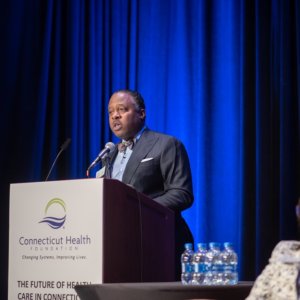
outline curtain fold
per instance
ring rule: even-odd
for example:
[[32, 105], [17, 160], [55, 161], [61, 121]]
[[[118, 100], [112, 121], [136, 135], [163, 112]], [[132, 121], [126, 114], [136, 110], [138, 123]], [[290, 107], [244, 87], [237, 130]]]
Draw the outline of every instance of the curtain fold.
[[[300, 132], [300, 13], [298, 0], [249, 1], [245, 0], [211, 0], [165, 1], [155, 0], [25, 1], [13, 0], [0, 5], [0, 27], [3, 44], [0, 54], [0, 123], [1, 127], [0, 136], [2, 143], [0, 159], [0, 189], [2, 197], [1, 233], [8, 246], [8, 222], [9, 184], [15, 182], [43, 181], [62, 143], [68, 138], [72, 139], [71, 145], [60, 158], [49, 180], [84, 178], [86, 168], [108, 141], [116, 142], [109, 129], [107, 114], [108, 100], [113, 91], [125, 88], [138, 89], [146, 100], [147, 124], [151, 129], [174, 135], [185, 143], [191, 161], [195, 199], [193, 207], [183, 213], [192, 230], [196, 242], [233, 242], [240, 258], [240, 279], [253, 280], [265, 265], [275, 244], [281, 239], [297, 239], [295, 206], [300, 193]], [[1, 249], [1, 292], [7, 291], [7, 246]]]

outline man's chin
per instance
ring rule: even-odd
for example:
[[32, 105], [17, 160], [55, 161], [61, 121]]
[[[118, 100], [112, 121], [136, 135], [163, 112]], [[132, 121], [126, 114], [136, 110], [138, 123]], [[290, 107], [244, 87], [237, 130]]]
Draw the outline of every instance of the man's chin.
[[133, 136], [133, 135], [128, 132], [124, 132], [124, 130], [114, 130], [113, 132], [115, 136], [119, 138], [119, 139], [126, 140], [127, 140]]
[[113, 132], [115, 136], [121, 139], [124, 139], [124, 134], [121, 133], [123, 132], [115, 131]]

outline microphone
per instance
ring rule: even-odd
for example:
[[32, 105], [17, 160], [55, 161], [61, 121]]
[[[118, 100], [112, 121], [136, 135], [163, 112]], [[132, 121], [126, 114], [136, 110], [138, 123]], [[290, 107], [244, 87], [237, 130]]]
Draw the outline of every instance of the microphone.
[[45, 181], [47, 181], [57, 160], [63, 151], [66, 150], [66, 149], [69, 145], [71, 141], [70, 137], [69, 139], [68, 137], [65, 142], [61, 145], [60, 150], [56, 156], [54, 161], [49, 171], [47, 176], [46, 177]]
[[112, 152], [115, 148], [116, 147], [114, 143], [110, 142], [107, 142], [103, 150], [100, 151], [100, 152], [94, 161], [91, 163], [86, 172], [87, 176], [88, 177], [89, 177], [89, 173], [90, 169], [94, 167], [97, 163], [98, 164], [101, 159], [105, 158], [108, 154], [108, 153]]

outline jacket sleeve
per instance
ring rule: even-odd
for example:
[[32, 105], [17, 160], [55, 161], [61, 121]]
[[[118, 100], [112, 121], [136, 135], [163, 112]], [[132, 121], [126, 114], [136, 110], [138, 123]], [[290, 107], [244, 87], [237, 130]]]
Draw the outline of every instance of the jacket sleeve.
[[164, 193], [152, 199], [155, 201], [166, 207], [178, 212], [183, 210], [191, 206], [193, 202], [194, 197], [193, 196], [192, 179], [190, 165], [188, 156], [185, 148], [183, 144], [175, 138], [170, 138], [167, 142], [161, 153], [160, 162], [161, 173], [164, 181]]

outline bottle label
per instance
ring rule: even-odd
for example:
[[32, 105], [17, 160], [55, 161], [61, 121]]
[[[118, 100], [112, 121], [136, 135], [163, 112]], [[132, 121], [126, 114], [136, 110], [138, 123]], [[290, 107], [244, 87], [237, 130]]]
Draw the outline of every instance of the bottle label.
[[235, 265], [224, 265], [224, 271], [227, 272], [236, 272], [237, 270], [237, 266]]
[[194, 269], [193, 264], [189, 263], [182, 263], [182, 272], [185, 273], [192, 273]]
[[194, 264], [194, 272], [197, 273], [205, 273], [207, 270], [207, 266], [203, 263], [198, 263]]
[[225, 269], [224, 268], [222, 264], [214, 264], [211, 266], [211, 270], [214, 272], [221, 272]]

